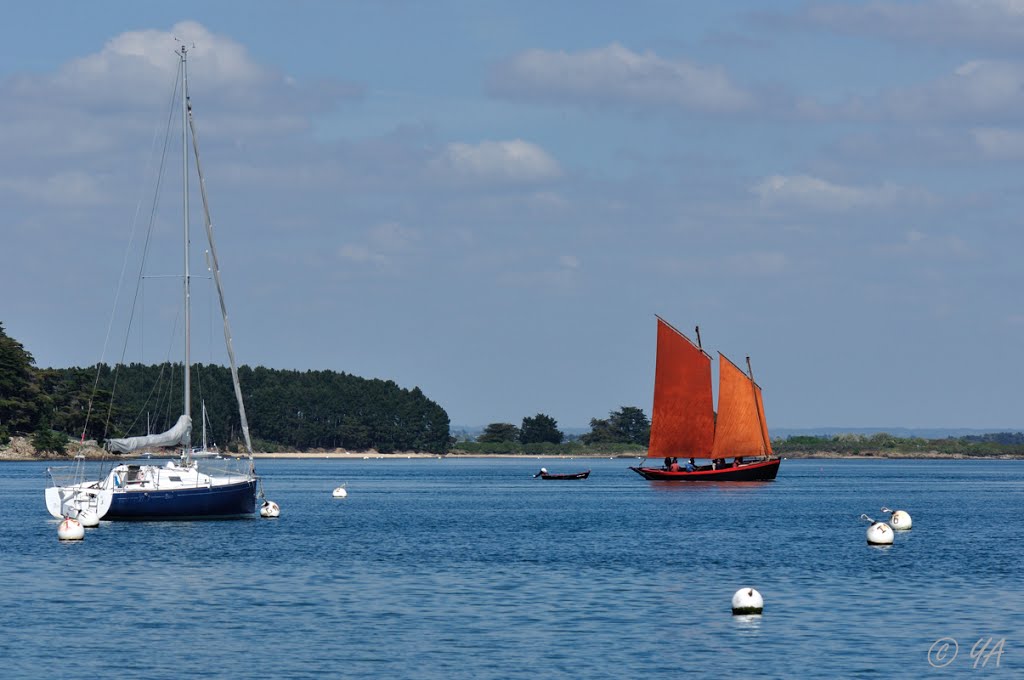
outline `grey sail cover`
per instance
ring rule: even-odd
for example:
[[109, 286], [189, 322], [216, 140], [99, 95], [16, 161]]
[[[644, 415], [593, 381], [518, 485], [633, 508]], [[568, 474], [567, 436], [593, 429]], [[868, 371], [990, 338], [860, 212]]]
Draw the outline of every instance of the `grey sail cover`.
[[106, 440], [105, 448], [109, 451], [115, 453], [127, 453], [141, 449], [174, 446], [189, 441], [192, 427], [191, 418], [186, 415], [181, 415], [175, 425], [170, 429], [162, 433], [142, 436], [123, 438], [114, 438]]

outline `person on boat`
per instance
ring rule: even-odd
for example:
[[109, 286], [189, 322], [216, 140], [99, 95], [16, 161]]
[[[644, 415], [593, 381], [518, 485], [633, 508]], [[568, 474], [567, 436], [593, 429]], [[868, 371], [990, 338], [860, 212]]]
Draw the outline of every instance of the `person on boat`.
[[695, 464], [695, 460], [692, 456], [688, 461], [685, 466], [685, 472], [693, 472], [696, 468]]
[[669, 471], [672, 461], [671, 457], [667, 456], [666, 456], [664, 460], [664, 469]]
[[678, 463], [678, 459], [675, 457], [673, 457], [669, 466], [669, 471], [674, 472], [680, 472], [680, 467]]
[[741, 456], [737, 456], [734, 461], [734, 467], [739, 467], [742, 465], [743, 461], [743, 457]]
[[539, 472], [534, 475], [535, 478], [541, 476], [546, 475], [548, 472], [546, 468], [542, 467]]

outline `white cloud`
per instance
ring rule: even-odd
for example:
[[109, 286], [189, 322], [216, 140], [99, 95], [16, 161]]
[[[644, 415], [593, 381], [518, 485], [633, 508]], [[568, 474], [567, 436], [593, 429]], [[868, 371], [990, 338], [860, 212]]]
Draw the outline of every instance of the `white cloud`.
[[558, 162], [537, 145], [517, 139], [510, 141], [485, 141], [475, 145], [463, 143], [451, 143], [431, 162], [431, 169], [440, 179], [453, 180], [521, 182], [532, 182], [556, 179], [563, 174]]
[[909, 257], [916, 259], [955, 259], [962, 260], [975, 258], [977, 254], [974, 248], [960, 237], [954, 234], [934, 235], [915, 229], [910, 229], [904, 235], [903, 241], [881, 246], [876, 249], [879, 254], [889, 256]]
[[1016, 160], [1024, 158], [1024, 130], [1000, 128], [976, 128], [971, 131], [971, 135], [975, 143], [985, 156], [995, 159], [1003, 159]]
[[408, 254], [419, 240], [419, 234], [415, 230], [404, 227], [397, 223], [390, 222], [376, 225], [368, 229], [361, 242], [344, 244], [338, 250], [338, 255], [341, 259], [360, 264], [369, 264], [381, 269], [391, 269], [400, 257]]
[[839, 104], [831, 105], [804, 98], [797, 104], [796, 112], [804, 118], [818, 120], [841, 118], [860, 120], [900, 120], [918, 125], [923, 122], [964, 120], [978, 123], [985, 121], [1019, 120], [1024, 113], [1024, 63], [1004, 60], [972, 60], [962, 64], [946, 74], [927, 83], [890, 89], [876, 96], [854, 96]]
[[[0, 187], [13, 196], [56, 204], [89, 206], [110, 200], [131, 200], [124, 187], [134, 187], [133, 179], [155, 163], [167, 121], [178, 63], [175, 53], [183, 39], [189, 47], [190, 83], [208, 176], [223, 179], [211, 170], [247, 179], [276, 173], [295, 184], [306, 166], [330, 165], [332, 161], [301, 158], [313, 147], [307, 142], [313, 116], [350, 94], [339, 81], [302, 87], [277, 71], [257, 63], [243, 44], [188, 20], [165, 30], [128, 31], [115, 36], [93, 52], [69, 61], [47, 73], [24, 72], [0, 81], [0, 146], [5, 150], [0, 162]], [[323, 167], [309, 167], [310, 182], [326, 183]], [[228, 168], [218, 164], [228, 155], [235, 166]], [[114, 187], [105, 198], [100, 185]]]
[[24, 98], [76, 100], [91, 110], [115, 110], [130, 105], [150, 106], [166, 100], [176, 79], [178, 60], [175, 54], [184, 43], [189, 49], [190, 92], [205, 95], [216, 92], [219, 99], [243, 98], [251, 103], [254, 93], [272, 84], [286, 85], [283, 77], [253, 62], [245, 47], [227, 37], [215, 34], [196, 22], [187, 21], [176, 24], [169, 31], [149, 30], [125, 32], [109, 40], [99, 52], [71, 60], [53, 74], [42, 78], [23, 76], [13, 79], [14, 94]]
[[679, 110], [715, 113], [736, 112], [751, 108], [753, 97], [733, 83], [723, 69], [698, 65], [684, 60], [671, 60], [660, 57], [650, 51], [636, 53], [614, 42], [607, 47], [571, 53], [534, 49], [521, 53], [500, 66], [492, 76], [493, 92], [506, 96], [522, 96], [582, 103], [593, 103], [631, 107], [661, 106]]
[[202, 80], [212, 86], [229, 84], [258, 82], [266, 76], [264, 70], [251, 61], [247, 51], [243, 46], [227, 38], [213, 34], [200, 24], [193, 21], [184, 21], [175, 25], [168, 31], [147, 30], [122, 33], [109, 41], [99, 53], [76, 59], [63, 67], [55, 80], [69, 87], [86, 88], [115, 78], [169, 76], [175, 73], [178, 63], [170, 56], [184, 46], [189, 50], [188, 58], [202, 64]]
[[563, 255], [559, 257], [559, 262], [563, 268], [578, 270], [581, 264], [579, 258], [574, 255]]
[[931, 0], [927, 2], [898, 2], [877, 0], [872, 2], [852, 3], [812, 3], [803, 8], [799, 16], [810, 23], [846, 33], [879, 36], [902, 40], [912, 40], [929, 44], [982, 46], [989, 49], [1000, 45], [1017, 50], [1024, 35], [1024, 3], [1019, 0]]
[[388, 252], [395, 253], [409, 250], [419, 239], [419, 235], [415, 230], [407, 228], [395, 222], [389, 222], [374, 226], [369, 230], [368, 241], [377, 249]]
[[726, 264], [729, 270], [736, 274], [760, 276], [772, 275], [785, 272], [789, 265], [789, 261], [785, 253], [774, 251], [740, 253], [726, 257]]
[[85, 173], [72, 171], [58, 173], [45, 178], [22, 177], [11, 179], [0, 178], [0, 190], [10, 192], [30, 201], [61, 206], [78, 205], [99, 205], [107, 202], [109, 198], [102, 189], [99, 181], [93, 176]]
[[854, 209], [873, 209], [889, 207], [898, 203], [913, 202], [926, 202], [931, 199], [924, 191], [909, 189], [892, 184], [884, 184], [878, 187], [860, 187], [833, 183], [823, 179], [807, 175], [773, 175], [764, 179], [752, 188], [765, 205], [818, 211], [839, 212]]
[[1018, 114], [1024, 111], [1024, 63], [988, 60], [974, 60], [961, 65], [950, 74], [934, 82], [918, 87], [894, 92], [887, 96], [887, 108], [895, 114], [917, 119], [923, 116], [930, 118], [954, 118], [962, 116], [979, 117], [998, 117]]
[[382, 254], [371, 251], [369, 247], [363, 244], [344, 244], [338, 251], [339, 256], [343, 259], [358, 263], [369, 263], [382, 266], [390, 264], [390, 258]]

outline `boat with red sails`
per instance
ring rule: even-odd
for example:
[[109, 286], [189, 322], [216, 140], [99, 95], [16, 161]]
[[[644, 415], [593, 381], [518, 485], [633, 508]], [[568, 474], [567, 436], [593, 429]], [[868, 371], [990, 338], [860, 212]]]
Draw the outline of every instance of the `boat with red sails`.
[[562, 473], [564, 474], [549, 473], [544, 467], [539, 472], [534, 475], [534, 478], [540, 477], [541, 479], [548, 480], [567, 480], [588, 479], [590, 472], [590, 470], [574, 473]]
[[773, 480], [778, 472], [782, 460], [773, 454], [766, 424], [761, 387], [754, 381], [749, 356], [746, 373], [719, 352], [719, 386], [717, 415], [713, 407], [711, 356], [701, 348], [699, 326], [696, 330], [696, 343], [658, 316], [654, 401], [647, 459], [663, 459], [664, 466], [644, 465], [630, 468], [648, 480], [737, 482]]

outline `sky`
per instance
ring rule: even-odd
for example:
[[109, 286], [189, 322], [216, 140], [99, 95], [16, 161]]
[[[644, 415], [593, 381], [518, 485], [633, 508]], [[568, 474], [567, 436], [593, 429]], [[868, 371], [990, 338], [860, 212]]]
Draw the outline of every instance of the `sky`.
[[[584, 427], [625, 405], [651, 409], [657, 314], [689, 334], [699, 324], [704, 347], [741, 363], [749, 354], [771, 427], [1024, 427], [1024, 266], [1024, 2], [1017, 0], [815, 2], [546, 1], [208, 2], [17, 3], [6, 6], [0, 78], [1, 323], [45, 367], [85, 366], [100, 361], [180, 361], [171, 299], [180, 287], [180, 157], [168, 159], [157, 207], [152, 207], [180, 42], [189, 45], [189, 83], [236, 351], [241, 363], [284, 369], [328, 369], [417, 387], [445, 408], [455, 426], [510, 422], [544, 412], [564, 427]], [[193, 359], [226, 362], [201, 252], [194, 257]], [[131, 334], [123, 330], [138, 266], [128, 248], [143, 241], [152, 223], [152, 244]], [[192, 221], [201, 228], [200, 201], [192, 196]]]

